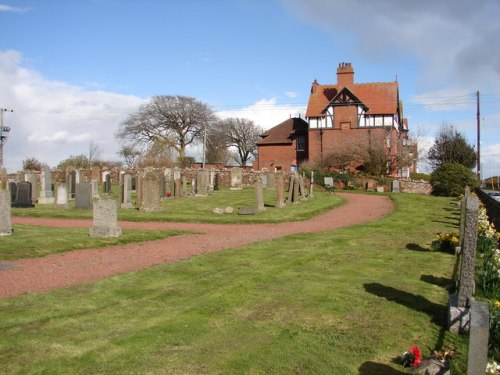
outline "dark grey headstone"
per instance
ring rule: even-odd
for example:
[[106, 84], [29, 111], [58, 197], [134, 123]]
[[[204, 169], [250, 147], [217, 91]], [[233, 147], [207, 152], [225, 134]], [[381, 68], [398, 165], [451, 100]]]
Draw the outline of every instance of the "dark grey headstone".
[[14, 207], [24, 207], [22, 208], [34, 207], [34, 205], [32, 201], [31, 184], [28, 182], [22, 181], [17, 184], [17, 187], [15, 201], [13, 201], [11, 206]]
[[84, 183], [80, 183], [76, 184], [75, 189], [75, 207], [81, 209], [90, 209], [92, 206], [92, 187], [91, 183], [88, 182]]
[[241, 207], [239, 210], [238, 214], [241, 215], [254, 215], [257, 213], [257, 209], [254, 207]]
[[485, 374], [487, 363], [489, 332], [489, 312], [488, 303], [486, 302], [473, 301], [471, 305], [471, 316], [469, 342], [468, 362], [467, 371], [467, 375], [481, 375]]

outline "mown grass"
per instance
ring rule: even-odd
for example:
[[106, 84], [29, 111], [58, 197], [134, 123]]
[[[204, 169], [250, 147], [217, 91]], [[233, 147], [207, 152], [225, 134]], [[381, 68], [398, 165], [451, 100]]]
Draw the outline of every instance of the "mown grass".
[[80, 228], [59, 228], [25, 225], [14, 225], [14, 231], [13, 235], [0, 238], [0, 260], [14, 260], [24, 258], [34, 258], [43, 256], [54, 253], [58, 253], [81, 249], [97, 248], [115, 245], [121, 245], [134, 242], [142, 242], [166, 238], [171, 236], [188, 233], [187, 231], [171, 230], [142, 231], [136, 230], [124, 230], [120, 238], [94, 238], [89, 236], [89, 230]]
[[456, 349], [452, 373], [465, 374], [466, 340], [446, 332], [446, 307], [453, 263], [453, 255], [429, 250], [435, 232], [448, 230], [457, 225], [456, 207], [449, 199], [399, 194], [394, 196], [397, 208], [393, 214], [379, 221], [318, 234], [298, 234], [277, 240], [193, 258], [179, 263], [159, 266], [61, 290], [0, 300], [0, 358], [3, 373], [99, 374], [403, 374], [395, 359], [411, 345], [419, 345], [427, 356], [435, 349], [448, 345]]
[[[238, 209], [242, 207], [255, 206], [255, 192], [253, 188], [246, 188], [241, 190], [224, 190], [212, 192], [206, 197], [188, 197], [180, 199], [169, 199], [163, 203], [163, 212], [149, 213], [143, 212], [136, 209], [119, 209], [118, 214], [119, 220], [136, 221], [165, 221], [188, 222], [225, 223], [276, 223], [286, 221], [303, 221], [342, 204], [342, 198], [323, 191], [314, 192], [315, 197], [304, 201], [299, 204], [291, 204], [282, 209], [275, 208], [276, 195], [274, 190], [264, 190], [264, 202], [266, 210], [255, 215], [238, 215]], [[53, 205], [41, 205], [37, 204], [35, 208], [12, 208], [12, 216], [19, 216], [65, 218], [75, 218], [88, 219], [92, 218], [92, 211], [72, 208], [66, 209], [57, 208]], [[217, 215], [212, 212], [214, 207], [233, 207], [233, 214]]]

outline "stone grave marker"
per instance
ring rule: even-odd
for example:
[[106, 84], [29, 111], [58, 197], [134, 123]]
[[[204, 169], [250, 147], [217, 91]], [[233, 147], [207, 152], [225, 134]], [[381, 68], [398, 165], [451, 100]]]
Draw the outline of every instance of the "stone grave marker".
[[12, 234], [11, 215], [11, 205], [10, 194], [7, 189], [0, 189], [0, 236], [8, 236]]
[[9, 189], [10, 193], [10, 199], [11, 203], [16, 201], [17, 189], [17, 183], [10, 181], [8, 184]]
[[304, 180], [304, 176], [303, 175], [299, 175], [299, 195], [301, 199], [305, 199], [307, 198], [307, 194], [305, 190]]
[[90, 180], [91, 188], [92, 199], [95, 198], [99, 197], [98, 188], [98, 181], [94, 180]]
[[268, 188], [268, 175], [266, 174], [261, 174], [259, 177], [261, 181], [263, 188], [266, 189]]
[[277, 208], [281, 208], [285, 207], [284, 194], [284, 178], [283, 173], [280, 171], [276, 173], [275, 179], [276, 185], [275, 183], [276, 195], [276, 202], [275, 207]]
[[117, 224], [117, 219], [118, 215], [117, 210], [117, 203], [114, 199], [95, 198], [93, 204], [93, 226], [89, 230], [89, 235], [92, 237], [120, 237], [122, 233], [121, 228]]
[[35, 173], [30, 172], [26, 172], [25, 175], [25, 181], [30, 183], [31, 185], [31, 199], [32, 203], [35, 203], [36, 202], [38, 197], [37, 194], [37, 177]]
[[236, 167], [232, 167], [234, 168], [231, 168], [231, 182], [230, 189], [233, 190], [238, 190], [242, 189], [243, 183], [243, 177], [241, 168]]
[[209, 191], [214, 191], [215, 189], [215, 179], [216, 174], [215, 170], [211, 169], [209, 172], [208, 186], [207, 187]]
[[121, 186], [121, 208], [125, 209], [134, 208], [131, 198], [132, 178], [130, 174], [125, 174], [123, 179], [123, 183]]
[[393, 180], [392, 183], [391, 189], [393, 193], [399, 193], [400, 191], [400, 184], [399, 180]]
[[66, 171], [66, 186], [68, 193], [69, 199], [74, 199], [75, 195], [76, 183], [76, 170], [72, 167], [68, 167]]
[[32, 200], [31, 187], [31, 183], [24, 181], [22, 181], [17, 184], [16, 189], [16, 195], [15, 200], [11, 203], [11, 207], [20, 207], [25, 208], [34, 207]]
[[77, 183], [75, 187], [75, 208], [82, 209], [90, 209], [92, 206], [92, 190], [91, 183], [86, 182], [84, 183]]
[[62, 184], [60, 186], [59, 184], [57, 191], [56, 206], [60, 208], [68, 208], [68, 194], [66, 185]]
[[142, 204], [140, 208], [141, 211], [150, 212], [157, 212], [162, 210], [162, 207], [160, 193], [160, 186], [159, 177], [153, 171], [149, 171], [144, 174], [142, 185]]
[[208, 183], [208, 172], [205, 170], [201, 170], [197, 172], [196, 185], [196, 195], [199, 196], [205, 196], [207, 195]]
[[104, 191], [106, 194], [110, 194], [112, 193], [111, 184], [111, 174], [109, 173], [107, 174], [106, 174], [104, 186]]
[[469, 335], [469, 342], [467, 372], [468, 375], [481, 375], [485, 374], [488, 358], [489, 325], [489, 307], [487, 302], [472, 301], [470, 314], [471, 314], [470, 330]]
[[266, 188], [269, 189], [275, 189], [276, 187], [276, 174], [272, 172], [268, 172], [266, 175], [267, 183]]
[[181, 183], [181, 179], [179, 178], [174, 180], [174, 196], [177, 198], [181, 197], [181, 188], [182, 184]]
[[52, 187], [52, 180], [51, 171], [49, 167], [44, 167], [41, 176], [41, 188], [40, 195], [38, 201], [39, 204], [53, 204], [55, 201], [53, 194]]
[[186, 176], [182, 176], [181, 178], [182, 182], [181, 196], [184, 197], [186, 197], [188, 193], [187, 188], [187, 178]]
[[144, 172], [140, 172], [137, 176], [136, 183], [136, 200], [135, 205], [139, 207], [142, 206], [143, 188], [143, 182]]
[[264, 211], [265, 209], [264, 203], [263, 184], [260, 178], [258, 176], [254, 184], [255, 188], [255, 192], [256, 206], [257, 211]]
[[311, 171], [310, 183], [309, 190], [309, 197], [312, 198], [314, 197], [314, 171]]

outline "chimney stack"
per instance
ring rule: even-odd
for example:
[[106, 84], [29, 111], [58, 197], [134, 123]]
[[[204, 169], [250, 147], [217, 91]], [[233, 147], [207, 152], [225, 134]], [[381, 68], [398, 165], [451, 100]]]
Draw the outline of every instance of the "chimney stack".
[[354, 70], [351, 63], [342, 62], [341, 64], [340, 62], [337, 71], [337, 85], [343, 87], [348, 86], [354, 84]]
[[315, 79], [312, 85], [311, 90], [311, 94], [315, 94], [317, 91], [317, 87], [318, 89], [319, 84], [316, 79]]

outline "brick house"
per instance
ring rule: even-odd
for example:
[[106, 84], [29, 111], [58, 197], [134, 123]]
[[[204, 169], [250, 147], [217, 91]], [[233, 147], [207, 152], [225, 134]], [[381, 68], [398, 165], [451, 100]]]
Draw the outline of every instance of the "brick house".
[[[315, 79], [312, 85], [306, 113], [307, 131], [299, 133], [294, 132], [289, 124], [282, 123], [263, 134], [263, 139], [257, 143], [259, 152], [259, 165], [267, 165], [269, 160], [279, 160], [283, 166], [297, 165], [306, 160], [316, 164], [334, 160], [339, 164], [342, 157], [348, 159], [342, 167], [363, 169], [363, 157], [359, 156], [369, 149], [381, 149], [389, 160], [387, 171], [393, 174], [406, 175], [415, 169], [416, 146], [408, 142], [408, 125], [402, 114], [402, 104], [399, 99], [398, 82], [354, 83], [354, 69], [350, 63], [340, 63], [337, 72], [337, 84], [320, 85]], [[299, 136], [306, 136], [304, 154], [298, 155], [297, 140]], [[264, 142], [268, 139], [289, 139], [288, 144]], [[297, 153], [291, 152], [294, 146]], [[303, 123], [300, 130], [305, 129]]]
[[254, 169], [274, 171], [278, 170], [289, 171], [294, 170], [299, 164], [308, 159], [307, 136], [309, 126], [307, 122], [300, 118], [291, 118], [268, 130], [261, 135], [261, 140], [257, 142], [258, 150], [258, 157], [254, 164]]

